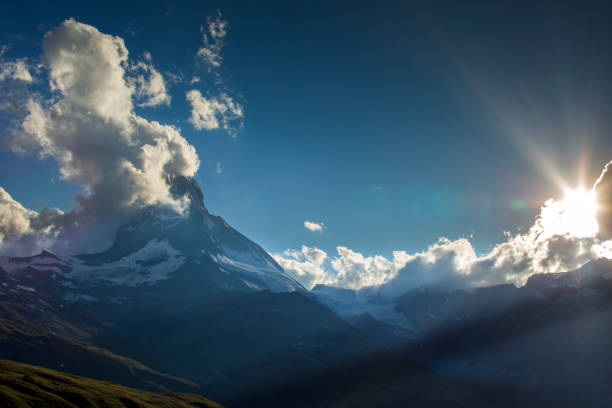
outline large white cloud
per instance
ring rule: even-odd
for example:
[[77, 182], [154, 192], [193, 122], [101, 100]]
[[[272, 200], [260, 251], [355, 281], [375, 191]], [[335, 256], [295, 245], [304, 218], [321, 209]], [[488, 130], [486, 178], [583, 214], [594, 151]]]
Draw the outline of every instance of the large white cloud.
[[[149, 205], [165, 205], [181, 212], [185, 205], [184, 200], [170, 193], [168, 180], [176, 175], [193, 176], [199, 167], [199, 160], [195, 150], [180, 133], [177, 128], [145, 119], [134, 112], [133, 99], [145, 99], [145, 105], [155, 105], [166, 99], [150, 62], [140, 68], [153, 77], [136, 85], [129, 80], [128, 50], [121, 38], [101, 33], [94, 27], [69, 19], [45, 35], [43, 40], [44, 62], [48, 74], [51, 97], [45, 98], [33, 92], [27, 94], [27, 101], [21, 101], [23, 108], [20, 130], [14, 132], [9, 143], [14, 150], [38, 152], [42, 156], [52, 157], [58, 164], [61, 177], [68, 182], [82, 187], [85, 192], [76, 196], [77, 206], [65, 214], [55, 214], [55, 224], [59, 234], [54, 244], [59, 250], [74, 251], [88, 249], [87, 244], [104, 242], [100, 238], [84, 232], [85, 227], [99, 225], [108, 227], [110, 221], [116, 222], [133, 209]], [[81, 231], [83, 240], [70, 239], [71, 235]], [[77, 242], [83, 243], [78, 248], [73, 246]]]
[[284, 270], [296, 279], [306, 287], [311, 288], [318, 284], [331, 284], [335, 282], [334, 276], [328, 268], [326, 268], [325, 263], [328, 257], [326, 252], [316, 247], [312, 247], [302, 246], [301, 250], [287, 250], [280, 254], [273, 254], [274, 259], [282, 266]]
[[391, 277], [396, 275], [398, 271], [405, 265], [408, 255], [402, 251], [395, 251], [392, 261], [380, 255], [368, 257], [342, 246], [336, 248], [338, 256], [330, 258], [326, 252], [318, 248], [303, 245], [300, 250], [287, 250], [281, 253], [271, 255], [281, 265], [283, 269], [306, 287], [311, 288], [318, 284], [325, 284], [356, 289], [366, 286], [377, 285], [387, 281]]
[[344, 247], [340, 246], [336, 248], [338, 256], [331, 261], [331, 265], [336, 273], [336, 284], [342, 287], [357, 289], [366, 286], [378, 285], [386, 281], [398, 271], [405, 263], [408, 257], [406, 253], [402, 251], [394, 251], [393, 255], [393, 259], [390, 260], [380, 255], [370, 256], [368, 257]]

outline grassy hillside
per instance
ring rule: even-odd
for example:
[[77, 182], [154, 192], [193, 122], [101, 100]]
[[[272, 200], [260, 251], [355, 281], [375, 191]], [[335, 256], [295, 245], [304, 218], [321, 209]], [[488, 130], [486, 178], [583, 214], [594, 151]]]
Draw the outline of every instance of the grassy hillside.
[[88, 310], [80, 305], [62, 301], [39, 291], [20, 290], [15, 282], [5, 277], [4, 282], [0, 273], [0, 358], [31, 364], [100, 380], [110, 380], [127, 386], [154, 392], [173, 391], [200, 393], [199, 387], [192, 382], [156, 371], [131, 358], [128, 358], [110, 351], [109, 347], [120, 345], [122, 351], [135, 349], [139, 346], [130, 346], [130, 342]]
[[191, 407], [222, 407], [203, 397], [191, 394], [167, 392], [163, 393], [154, 393], [133, 389], [109, 382], [90, 379], [40, 367], [28, 365], [0, 359], [0, 406], [9, 408], [42, 407], [50, 408], [59, 407], [103, 407], [107, 408], [122, 407], [128, 408], [137, 407], [166, 407], [170, 408]]

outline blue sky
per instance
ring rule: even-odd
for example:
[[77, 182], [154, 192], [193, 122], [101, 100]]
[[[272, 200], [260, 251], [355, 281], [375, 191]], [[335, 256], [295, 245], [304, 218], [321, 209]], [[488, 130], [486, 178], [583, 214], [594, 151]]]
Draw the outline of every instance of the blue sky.
[[[207, 208], [271, 252], [311, 245], [332, 253], [339, 244], [368, 255], [424, 249], [442, 235], [453, 239], [468, 235], [479, 253], [504, 240], [503, 231], [529, 228], [545, 199], [562, 195], [550, 169], [568, 184], [590, 186], [610, 157], [612, 51], [608, 42], [612, 35], [605, 3], [574, 6], [541, 3], [537, 6], [515, 2], [417, 5], [327, 2], [300, 4], [251, 2], [131, 3], [119, 2], [101, 5], [63, 2], [35, 6], [5, 5], [0, 21], [0, 44], [10, 45], [6, 57], [39, 57], [43, 33], [70, 17], [96, 27], [102, 32], [122, 37], [132, 57], [150, 51], [154, 65], [166, 78], [172, 105], [136, 109], [143, 117], [179, 126], [184, 137], [196, 148], [202, 164], [196, 176], [204, 191]], [[37, 210], [46, 204], [68, 210], [78, 188], [60, 180], [53, 160], [3, 150], [0, 154], [0, 185], [25, 206]], [[220, 87], [244, 105], [244, 126], [234, 139], [222, 130], [196, 130], [188, 121], [191, 111], [184, 92], [195, 87], [203, 92]], [[202, 45], [201, 25], [219, 10], [229, 24], [218, 71], [221, 84], [194, 55]], [[325, 223], [323, 233], [308, 231], [302, 224], [307, 220]], [[169, 83], [167, 73], [184, 75], [183, 83]], [[193, 87], [186, 82], [195, 74], [203, 80]], [[514, 200], [525, 201], [525, 209], [511, 206]], [[218, 161], [223, 172], [215, 172]]]

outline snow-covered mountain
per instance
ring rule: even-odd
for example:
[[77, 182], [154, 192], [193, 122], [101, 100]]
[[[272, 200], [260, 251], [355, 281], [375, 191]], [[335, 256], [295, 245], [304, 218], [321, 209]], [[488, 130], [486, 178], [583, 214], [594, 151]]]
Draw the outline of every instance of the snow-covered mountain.
[[[144, 208], [119, 229], [112, 245], [101, 253], [64, 257], [44, 251], [31, 257], [0, 257], [0, 330], [0, 353], [16, 360], [69, 371], [82, 375], [94, 375], [88, 367], [100, 367], [100, 378], [124, 382], [123, 374], [111, 367], [116, 360], [106, 358], [108, 352], [134, 359], [156, 370], [192, 380], [220, 399], [225, 401], [242, 398], [264, 387], [275, 387], [290, 379], [296, 381], [316, 369], [322, 370], [333, 364], [361, 357], [371, 349], [359, 332], [328, 309], [314, 300], [300, 284], [287, 275], [265, 250], [232, 228], [220, 217], [211, 215], [204, 206], [202, 192], [192, 178], [176, 177], [171, 182], [173, 193], [190, 204], [182, 215], [163, 207]], [[71, 354], [78, 356], [78, 364], [68, 364]]]
[[10, 273], [24, 270], [29, 268], [51, 272], [51, 276], [65, 287], [67, 297], [96, 300], [112, 289], [115, 301], [121, 301], [122, 296], [135, 293], [134, 289], [160, 285], [178, 286], [172, 280], [193, 281], [186, 288], [197, 286], [203, 293], [219, 290], [228, 291], [251, 291], [268, 290], [274, 292], [306, 291], [302, 286], [288, 275], [284, 271], [266, 251], [228, 225], [221, 217], [210, 214], [204, 205], [202, 192], [194, 180], [183, 177], [177, 177], [172, 180], [172, 190], [175, 195], [189, 200], [189, 207], [183, 215], [162, 207], [151, 207], [143, 210], [120, 228], [111, 247], [100, 253], [66, 257], [59, 257], [46, 251], [31, 257], [0, 257], [0, 267]]

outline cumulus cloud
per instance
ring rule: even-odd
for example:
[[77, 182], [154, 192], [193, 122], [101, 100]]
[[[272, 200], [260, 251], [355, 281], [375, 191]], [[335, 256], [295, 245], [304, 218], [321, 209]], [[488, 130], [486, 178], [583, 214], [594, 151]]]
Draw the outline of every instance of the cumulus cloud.
[[318, 222], [304, 221], [304, 227], [309, 230], [314, 232], [318, 232], [322, 233], [325, 227], [323, 222]]
[[0, 188], [0, 242], [3, 242], [7, 240], [14, 240], [32, 231], [30, 224], [32, 219], [34, 219], [37, 215], [36, 211], [32, 211], [25, 208], [18, 202], [13, 199], [1, 186]]
[[594, 189], [596, 195], [598, 208], [597, 211], [597, 219], [600, 230], [600, 236], [606, 239], [612, 239], [612, 161], [607, 163], [596, 183]]
[[206, 21], [206, 24], [202, 25], [200, 29], [203, 37], [203, 46], [198, 50], [197, 55], [211, 68], [218, 68], [222, 62], [222, 57], [221, 53], [223, 45], [223, 40], [226, 36], [228, 23], [223, 18], [219, 10], [216, 16], [209, 16]]
[[[194, 149], [175, 127], [148, 120], [135, 114], [133, 101], [145, 95], [148, 104], [160, 100], [159, 83], [150, 78], [143, 83], [144, 87], [140, 90], [129, 81], [127, 73], [129, 69], [128, 51], [122, 38], [101, 33], [94, 27], [70, 19], [45, 34], [43, 42], [44, 58], [52, 97], [46, 98], [31, 92], [22, 103], [21, 125], [8, 142], [13, 150], [38, 153], [42, 157], [51, 157], [57, 162], [61, 177], [69, 183], [82, 187], [83, 192], [75, 197], [76, 206], [68, 213], [46, 212], [45, 216], [52, 219], [56, 236], [54, 247], [59, 251], [70, 252], [92, 249], [87, 246], [102, 242], [99, 236], [91, 237], [87, 227], [108, 228], [110, 235], [115, 231], [111, 221], [116, 222], [136, 208], [151, 205], [164, 205], [179, 212], [187, 206], [185, 200], [170, 193], [169, 181], [174, 175], [193, 176], [199, 167], [199, 159]], [[17, 208], [7, 200], [2, 202], [3, 212], [8, 208]], [[148, 64], [145, 70], [151, 75], [153, 69]], [[28, 228], [20, 230], [27, 235]]]
[[338, 256], [331, 261], [331, 265], [335, 272], [336, 284], [340, 286], [355, 289], [367, 286], [378, 285], [386, 281], [398, 271], [405, 263], [408, 256], [404, 251], [394, 251], [392, 261], [380, 255], [366, 257], [345, 247], [340, 246], [336, 248]]
[[229, 96], [225, 93], [221, 92], [218, 96], [210, 97], [204, 97], [199, 90], [193, 89], [186, 93], [186, 97], [191, 106], [191, 116], [189, 120], [197, 130], [212, 130], [221, 128], [227, 132], [234, 138], [236, 135], [236, 129], [242, 127], [242, 119], [244, 115], [242, 105], [236, 102]]
[[387, 281], [399, 271], [405, 264], [409, 257], [404, 251], [395, 251], [392, 261], [380, 255], [368, 257], [342, 246], [336, 248], [337, 256], [331, 257], [324, 251], [318, 248], [303, 245], [300, 250], [287, 250], [281, 253], [271, 255], [282, 266], [284, 270], [306, 287], [311, 288], [318, 284], [325, 284], [347, 288], [358, 289], [365, 286], [378, 285]]
[[330, 270], [324, 265], [328, 257], [326, 252], [316, 247], [312, 247], [302, 246], [301, 250], [287, 250], [280, 254], [272, 254], [274, 258], [284, 270], [306, 287], [311, 288], [318, 284], [330, 284], [334, 282], [334, 277]]
[[39, 213], [35, 211], [25, 208], [17, 201], [12, 198], [9, 193], [0, 186], [0, 249], [7, 250], [11, 253], [26, 254], [33, 250], [43, 246], [50, 246], [56, 238], [58, 231], [54, 224], [55, 219], [63, 213], [59, 210], [46, 207]]
[[[303, 254], [310, 248], [303, 246], [301, 251], [287, 251], [274, 255], [275, 259], [290, 274], [306, 286], [322, 283], [340, 287], [356, 289], [367, 287], [377, 287], [384, 296], [395, 297], [411, 289], [427, 286], [454, 287], [476, 287], [503, 283], [524, 284], [531, 274], [561, 272], [576, 269], [591, 260], [601, 257], [612, 258], [612, 241], [597, 235], [597, 229], [590, 226], [596, 214], [583, 214], [581, 210], [590, 206], [572, 208], [572, 201], [550, 199], [544, 203], [539, 214], [531, 228], [526, 233], [507, 234], [507, 239], [485, 254], [478, 255], [469, 240], [465, 238], [454, 240], [443, 238], [423, 251], [409, 254], [405, 251], [394, 251], [392, 260], [379, 255], [365, 256], [346, 247], [337, 247], [337, 256], [329, 258], [323, 250], [319, 256], [320, 262], [314, 263]], [[609, 214], [600, 209], [610, 205], [610, 169], [612, 165], [609, 163], [594, 187], [599, 201], [598, 219], [600, 228], [605, 230], [605, 223], [610, 221]]]

